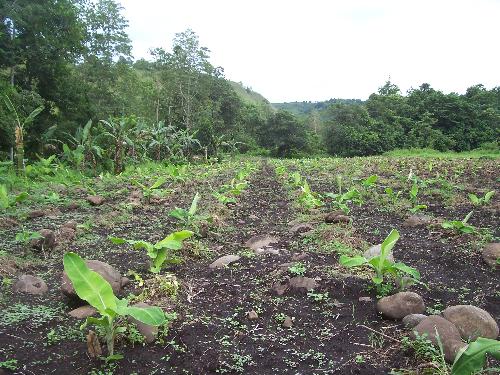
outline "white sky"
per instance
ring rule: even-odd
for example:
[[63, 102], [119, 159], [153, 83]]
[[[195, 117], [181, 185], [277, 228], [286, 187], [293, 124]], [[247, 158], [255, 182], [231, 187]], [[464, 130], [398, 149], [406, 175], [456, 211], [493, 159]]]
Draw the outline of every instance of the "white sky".
[[169, 50], [175, 33], [191, 28], [199, 35], [201, 44], [211, 50], [211, 63], [224, 67], [226, 78], [243, 83], [263, 95], [272, 102], [309, 100], [314, 101], [332, 98], [358, 98], [365, 99], [390, 77], [404, 91], [427, 81], [435, 89], [462, 93], [471, 85], [482, 83], [489, 88], [500, 85], [500, 0], [311, 0], [246, 0], [119, 0], [125, 8], [124, 14], [130, 22], [129, 35], [133, 42], [135, 58], [149, 58], [148, 48], [161, 46]]

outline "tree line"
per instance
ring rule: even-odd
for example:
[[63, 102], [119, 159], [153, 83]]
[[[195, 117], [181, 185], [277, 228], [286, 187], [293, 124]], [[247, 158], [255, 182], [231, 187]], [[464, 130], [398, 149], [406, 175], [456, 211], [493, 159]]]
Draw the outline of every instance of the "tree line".
[[182, 162], [195, 155], [215, 156], [222, 152], [249, 152], [279, 156], [296, 156], [323, 153], [345, 156], [378, 154], [395, 148], [410, 147], [428, 147], [440, 150], [468, 150], [498, 139], [500, 111], [500, 88], [489, 90], [480, 85], [469, 88], [465, 95], [444, 94], [425, 84], [404, 96], [390, 81], [364, 102], [356, 100], [332, 100], [319, 105], [309, 103], [302, 106], [308, 110], [308, 115], [301, 117], [263, 101], [246, 101], [234, 84], [225, 79], [223, 68], [210, 64], [210, 51], [199, 43], [199, 37], [190, 29], [176, 34], [170, 50], [152, 48], [150, 59], [133, 60], [131, 42], [126, 32], [128, 23], [122, 14], [122, 7], [114, 0], [0, 0], [0, 157], [6, 160], [13, 149], [21, 170], [25, 158], [33, 159], [54, 154], [76, 167], [93, 171], [108, 170], [121, 171], [125, 163], [150, 159]]

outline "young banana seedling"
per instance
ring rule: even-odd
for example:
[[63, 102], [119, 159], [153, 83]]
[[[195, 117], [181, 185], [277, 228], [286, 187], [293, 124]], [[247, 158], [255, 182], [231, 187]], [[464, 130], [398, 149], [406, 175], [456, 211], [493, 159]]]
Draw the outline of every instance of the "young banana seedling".
[[473, 234], [476, 230], [476, 228], [468, 223], [468, 221], [472, 215], [473, 211], [470, 211], [463, 220], [459, 220], [445, 221], [441, 224], [442, 228], [446, 229], [450, 229], [453, 230], [458, 233], [469, 234]]
[[64, 265], [64, 269], [74, 288], [77, 295], [83, 300], [87, 302], [99, 312], [101, 318], [88, 317], [82, 327], [82, 329], [88, 325], [91, 324], [101, 327], [104, 333], [108, 351], [107, 361], [121, 359], [123, 356], [114, 354], [114, 343], [116, 334], [125, 332], [125, 327], [121, 326], [119, 319], [122, 317], [129, 316], [145, 324], [155, 326], [159, 326], [166, 323], [167, 319], [171, 320], [175, 319], [175, 314], [167, 315], [158, 307], [142, 307], [128, 306], [128, 299], [120, 299], [115, 296], [111, 286], [100, 274], [89, 269], [84, 260], [77, 253], [69, 252], [64, 255], [63, 261]]
[[196, 213], [197, 211], [198, 203], [201, 197], [199, 193], [196, 193], [190, 206], [189, 210], [181, 208], [177, 208], [177, 207], [169, 212], [169, 216], [171, 216], [179, 220], [179, 221], [184, 227], [191, 228], [198, 232], [199, 228], [199, 223], [209, 218], [208, 216], [200, 215]]
[[494, 190], [487, 192], [483, 197], [479, 197], [475, 194], [471, 193], [467, 195], [474, 206], [479, 206], [488, 204], [495, 193], [495, 191]]
[[403, 279], [403, 275], [407, 275], [417, 281], [420, 279], [420, 275], [417, 270], [402, 263], [396, 263], [388, 259], [389, 256], [392, 250], [399, 238], [399, 232], [393, 229], [381, 245], [380, 255], [368, 259], [362, 256], [349, 257], [345, 255], [342, 255], [339, 260], [342, 265], [346, 267], [370, 266], [375, 272], [375, 276], [371, 277], [373, 282], [379, 289], [381, 287], [385, 277], [390, 275], [395, 277], [401, 281]]
[[183, 230], [178, 232], [175, 232], [164, 238], [164, 239], [153, 244], [146, 241], [129, 240], [116, 237], [109, 237], [110, 241], [115, 244], [122, 244], [126, 243], [132, 245], [134, 249], [144, 249], [147, 251], [147, 255], [151, 258], [151, 264], [150, 271], [153, 273], [159, 273], [164, 263], [173, 264], [180, 263], [182, 259], [173, 252], [181, 249], [183, 245], [183, 240], [190, 238], [193, 234], [193, 232], [188, 230]]
[[152, 196], [155, 190], [159, 189], [166, 181], [166, 177], [159, 177], [152, 185], [148, 186], [143, 184], [136, 180], [133, 180], [133, 183], [141, 187], [143, 195], [149, 205]]

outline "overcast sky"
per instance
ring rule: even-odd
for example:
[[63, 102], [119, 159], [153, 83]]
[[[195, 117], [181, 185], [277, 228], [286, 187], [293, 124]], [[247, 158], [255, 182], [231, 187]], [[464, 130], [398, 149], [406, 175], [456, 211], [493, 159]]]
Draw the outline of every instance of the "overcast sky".
[[473, 84], [482, 83], [489, 88], [500, 85], [500, 0], [343, 0], [251, 0], [244, 1], [236, 0], [120, 0], [125, 9], [124, 13], [131, 24], [128, 31], [133, 43], [135, 58], [149, 58], [148, 48], [161, 46], [169, 50], [175, 33], [191, 28], [199, 35], [201, 44], [211, 50], [211, 63], [224, 67], [226, 78], [243, 83], [263, 95], [272, 102], [309, 100], [314, 101], [332, 98], [358, 98], [365, 99], [389, 78], [404, 91], [428, 81], [435, 89], [462, 93]]

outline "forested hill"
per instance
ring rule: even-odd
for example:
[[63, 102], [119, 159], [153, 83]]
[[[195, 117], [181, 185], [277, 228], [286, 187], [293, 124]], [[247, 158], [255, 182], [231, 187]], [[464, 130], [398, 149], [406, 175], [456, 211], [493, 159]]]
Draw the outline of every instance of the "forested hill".
[[272, 104], [273, 107], [279, 110], [285, 110], [294, 114], [298, 116], [306, 115], [310, 114], [313, 110], [321, 112], [321, 111], [326, 109], [330, 106], [334, 104], [361, 104], [364, 102], [359, 99], [339, 99], [333, 98], [328, 100], [315, 102], [309, 101], [296, 102], [273, 103]]
[[242, 101], [248, 104], [257, 105], [269, 105], [269, 101], [261, 94], [254, 91], [249, 87], [245, 87], [242, 82], [229, 81], [231, 86], [238, 96]]

